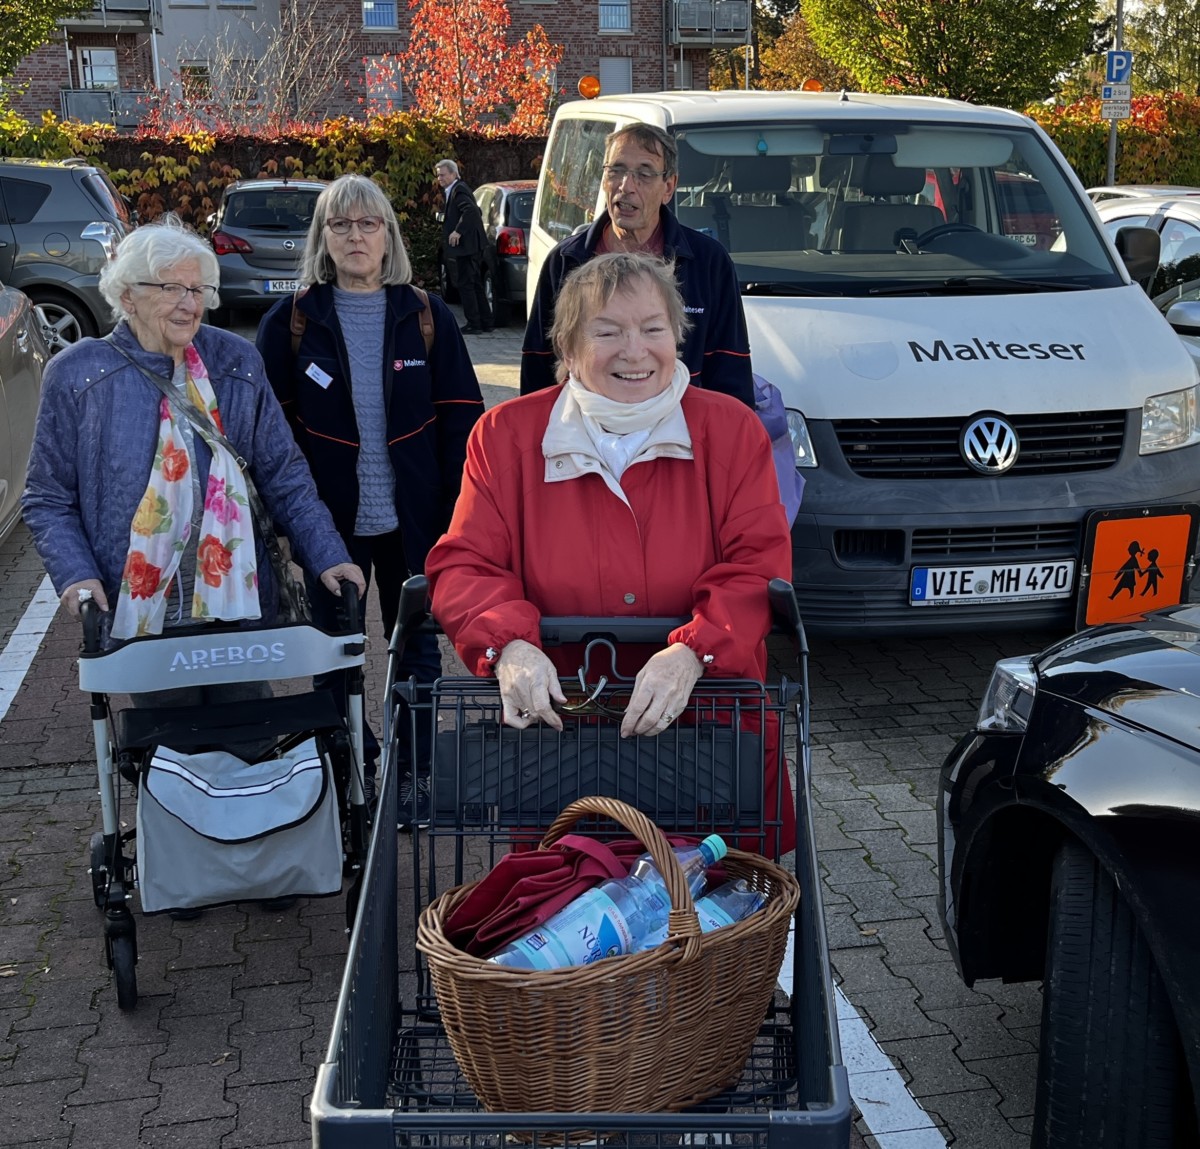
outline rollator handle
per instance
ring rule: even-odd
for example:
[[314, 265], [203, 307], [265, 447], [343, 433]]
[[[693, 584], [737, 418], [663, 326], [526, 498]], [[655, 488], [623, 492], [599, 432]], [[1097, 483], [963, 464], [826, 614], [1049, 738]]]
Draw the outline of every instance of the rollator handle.
[[350, 580], [342, 580], [339, 587], [341, 594], [340, 606], [345, 620], [347, 630], [351, 632], [357, 632], [363, 629], [361, 601], [357, 585]]
[[80, 590], [79, 595], [80, 618], [84, 632], [83, 649], [86, 654], [97, 654], [102, 649], [104, 614], [98, 603], [93, 599], [89, 590]]
[[408, 638], [423, 628], [430, 616], [428, 602], [428, 580], [424, 574], [409, 576], [401, 586], [396, 623], [389, 644], [389, 653], [395, 655], [401, 653]]

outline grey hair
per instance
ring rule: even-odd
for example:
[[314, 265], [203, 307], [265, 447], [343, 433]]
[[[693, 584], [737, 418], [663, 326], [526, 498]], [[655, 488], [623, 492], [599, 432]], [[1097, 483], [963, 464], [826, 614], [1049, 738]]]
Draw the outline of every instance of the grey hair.
[[300, 270], [300, 280], [307, 285], [335, 282], [337, 277], [336, 268], [328, 250], [325, 225], [328, 219], [342, 217], [354, 209], [365, 215], [376, 215], [384, 220], [386, 242], [381, 271], [381, 285], [408, 284], [412, 278], [411, 263], [401, 235], [394, 210], [385, 193], [373, 180], [356, 173], [348, 173], [337, 178], [322, 190], [316, 201]]
[[605, 163], [617, 144], [628, 139], [643, 149], [652, 153], [662, 155], [664, 178], [669, 178], [678, 171], [678, 147], [673, 136], [664, 130], [654, 125], [643, 123], [630, 123], [605, 136]]
[[[199, 264], [203, 281], [215, 287], [220, 284], [220, 269], [218, 260], [211, 246], [173, 212], [135, 229], [121, 240], [114, 260], [105, 265], [99, 275], [99, 290], [116, 320], [131, 318], [121, 299], [126, 292], [140, 282], [169, 282], [172, 270], [182, 263], [193, 260]], [[219, 307], [219, 297], [210, 306]]]
[[560, 383], [567, 378], [566, 358], [579, 350], [586, 323], [606, 305], [617, 292], [630, 292], [640, 282], [648, 282], [658, 289], [665, 305], [669, 322], [679, 346], [690, 325], [671, 263], [645, 253], [614, 252], [597, 256], [576, 268], [565, 279], [556, 300], [554, 318], [548, 338], [558, 360], [557, 374]]
[[449, 171], [454, 177], [458, 178], [460, 174], [457, 162], [452, 159], [441, 159], [434, 165], [435, 171], [442, 169]]

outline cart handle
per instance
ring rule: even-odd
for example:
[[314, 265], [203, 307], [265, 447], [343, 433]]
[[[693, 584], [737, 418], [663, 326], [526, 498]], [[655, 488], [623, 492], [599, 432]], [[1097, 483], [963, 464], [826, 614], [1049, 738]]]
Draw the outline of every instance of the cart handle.
[[[604, 639], [617, 644], [660, 642], [673, 630], [689, 622], [688, 618], [662, 617], [599, 618], [587, 616], [542, 617], [540, 624], [542, 641], [550, 646]], [[437, 632], [439, 628], [430, 615], [428, 604], [428, 581], [425, 575], [414, 575], [404, 581], [401, 590], [396, 626], [389, 644], [389, 654], [397, 654], [402, 650], [405, 638], [421, 630]], [[794, 588], [789, 579], [775, 578], [768, 583], [768, 596], [775, 628], [790, 637], [800, 652], [807, 654], [807, 643]]]

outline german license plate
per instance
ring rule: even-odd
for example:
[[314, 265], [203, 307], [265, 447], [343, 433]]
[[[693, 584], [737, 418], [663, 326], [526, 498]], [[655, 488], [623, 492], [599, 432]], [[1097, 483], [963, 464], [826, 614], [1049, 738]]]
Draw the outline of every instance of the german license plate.
[[300, 286], [299, 281], [292, 279], [284, 280], [269, 280], [267, 285], [269, 293], [275, 293], [288, 294], [293, 293], [298, 290]]
[[949, 567], [916, 567], [912, 569], [910, 585], [910, 606], [941, 606], [965, 604], [1034, 601], [1069, 597], [1074, 590], [1075, 559], [1043, 562]]

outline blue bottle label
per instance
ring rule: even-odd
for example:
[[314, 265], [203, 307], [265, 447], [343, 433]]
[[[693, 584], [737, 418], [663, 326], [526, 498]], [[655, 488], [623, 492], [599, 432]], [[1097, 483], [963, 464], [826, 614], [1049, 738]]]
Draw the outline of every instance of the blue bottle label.
[[623, 915], [610, 897], [598, 888], [593, 888], [560, 911], [540, 929], [513, 943], [534, 968], [544, 970], [584, 964], [629, 952], [632, 944], [629, 927]]

